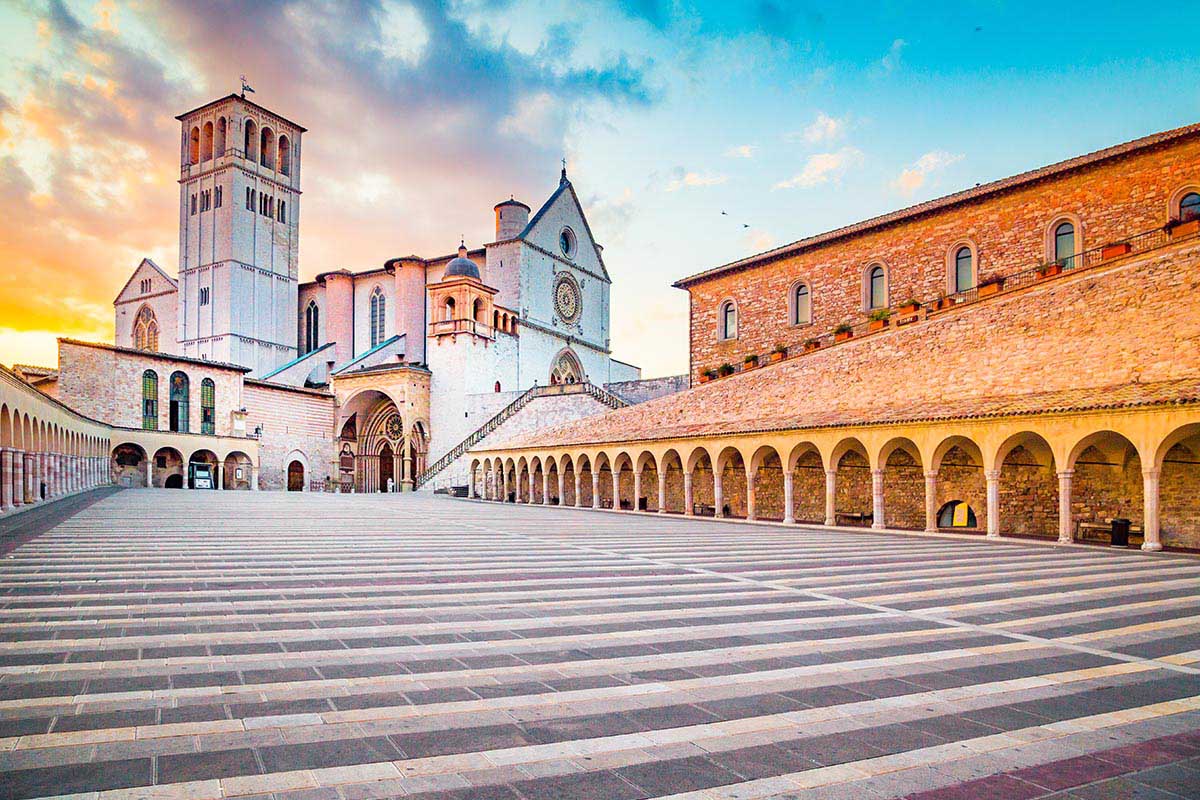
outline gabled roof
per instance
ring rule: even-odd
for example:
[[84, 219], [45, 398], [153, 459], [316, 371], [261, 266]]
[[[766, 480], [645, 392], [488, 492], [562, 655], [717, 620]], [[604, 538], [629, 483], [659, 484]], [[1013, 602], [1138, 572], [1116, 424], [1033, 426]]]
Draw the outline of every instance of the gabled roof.
[[601, 251], [591, 230], [585, 213], [571, 182], [567, 178], [564, 170], [559, 186], [554, 192], [531, 218], [525, 227], [516, 238], [522, 240], [527, 238], [541, 219], [563, 193], [569, 193], [583, 223], [590, 242], [591, 242], [605, 279], [611, 282]]
[[405, 337], [405, 334], [396, 334], [381, 342], [355, 358], [349, 361], [344, 365], [333, 371], [334, 375], [342, 374], [350, 370], [351, 367], [361, 362], [365, 359]]
[[272, 116], [295, 127], [300, 133], [307, 132], [306, 128], [274, 111], [264, 107], [236, 93], [232, 93], [223, 97], [216, 99], [174, 117], [180, 121], [194, 113], [229, 100], [239, 100], [247, 105], [264, 113]]
[[143, 258], [139, 264], [131, 274], [114, 299], [114, 305], [120, 298], [128, 287], [143, 265], [148, 265], [165, 279], [166, 279], [173, 288], [177, 289], [178, 285], [177, 281], [169, 275], [151, 259], [147, 258]]
[[811, 248], [946, 209], [956, 205], [983, 198], [1116, 158], [1200, 134], [1200, 122], [1144, 137], [948, 195], [806, 238], [679, 279], [672, 286], [683, 289], [696, 282], [764, 262], [798, 253]]
[[266, 374], [259, 379], [265, 382], [272, 377], [296, 365], [305, 360], [334, 346], [335, 342], [328, 342], [313, 350], [303, 354]]

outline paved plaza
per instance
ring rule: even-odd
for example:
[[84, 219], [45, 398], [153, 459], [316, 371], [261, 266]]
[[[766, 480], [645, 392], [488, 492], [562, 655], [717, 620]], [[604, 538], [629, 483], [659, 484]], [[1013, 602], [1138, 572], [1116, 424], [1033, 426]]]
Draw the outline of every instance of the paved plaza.
[[847, 798], [1200, 798], [1200, 558], [1021, 543], [757, 525], [580, 510], [520, 507], [408, 495], [353, 496], [129, 490], [104, 496], [38, 535], [9, 538], [0, 576], [0, 800], [71, 794], [94, 798], [340, 800], [393, 797], [467, 800]]

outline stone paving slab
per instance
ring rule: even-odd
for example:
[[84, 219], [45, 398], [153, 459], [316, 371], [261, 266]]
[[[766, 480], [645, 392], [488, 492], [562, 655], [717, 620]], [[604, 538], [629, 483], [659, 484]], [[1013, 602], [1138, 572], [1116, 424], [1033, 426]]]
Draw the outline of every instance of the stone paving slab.
[[471, 503], [420, 496], [344, 496], [132, 490], [95, 498], [22, 537], [0, 565], [0, 800], [72, 795], [91, 800], [268, 798], [275, 800], [623, 798], [1001, 798], [1200, 797], [1200, 559], [994, 542]]

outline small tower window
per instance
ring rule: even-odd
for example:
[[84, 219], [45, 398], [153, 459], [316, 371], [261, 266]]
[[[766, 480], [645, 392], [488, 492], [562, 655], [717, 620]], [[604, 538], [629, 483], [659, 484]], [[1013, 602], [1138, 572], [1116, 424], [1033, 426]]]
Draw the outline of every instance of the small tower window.
[[310, 300], [305, 313], [305, 328], [306, 332], [305, 341], [305, 352], [311, 352], [320, 346], [319, 339], [319, 308], [314, 300]]
[[203, 131], [203, 138], [201, 150], [201, 160], [206, 161], [211, 160], [213, 156], [214, 136], [214, 127], [212, 122], [206, 122]]
[[286, 135], [280, 135], [278, 147], [278, 157], [279, 171], [284, 175], [290, 175], [290, 141]]
[[1068, 268], [1072, 267], [1075, 254], [1075, 226], [1069, 222], [1064, 222], [1055, 227], [1054, 238], [1054, 260]]
[[872, 310], [887, 307], [887, 296], [886, 273], [882, 265], [874, 265], [867, 272], [867, 309]]
[[1185, 222], [1200, 218], [1200, 193], [1194, 192], [1189, 192], [1181, 198], [1179, 209], [1179, 220]]
[[809, 287], [804, 283], [798, 283], [793, 290], [792, 305], [792, 324], [797, 325], [805, 325], [810, 324], [812, 320], [811, 307], [811, 295]]
[[199, 127], [193, 127], [190, 134], [189, 151], [189, 164], [197, 164], [200, 160], [200, 131]]
[[217, 121], [215, 132], [214, 151], [214, 155], [219, 157], [225, 154], [226, 144], [227, 125], [225, 117], [219, 117]]
[[279, 222], [285, 223], [287, 222], [286, 211], [286, 201], [281, 200], [278, 205], [278, 213], [277, 218]]
[[274, 135], [271, 129], [267, 127], [263, 127], [261, 132], [260, 143], [260, 154], [261, 158], [260, 163], [265, 167], [273, 170], [275, 162], [275, 142]]
[[250, 160], [257, 160], [257, 151], [258, 137], [257, 126], [253, 120], [248, 119], [245, 121], [244, 134], [244, 144], [243, 153], [244, 157]]
[[718, 330], [718, 335], [721, 340], [729, 340], [737, 338], [738, 329], [737, 310], [735, 305], [731, 299], [722, 304], [720, 308]]
[[960, 293], [974, 288], [974, 274], [973, 255], [970, 247], [962, 246], [956, 252], [954, 262], [954, 293]]
[[381, 288], [376, 286], [370, 300], [370, 331], [371, 346], [375, 347], [384, 340], [385, 329], [386, 299]]

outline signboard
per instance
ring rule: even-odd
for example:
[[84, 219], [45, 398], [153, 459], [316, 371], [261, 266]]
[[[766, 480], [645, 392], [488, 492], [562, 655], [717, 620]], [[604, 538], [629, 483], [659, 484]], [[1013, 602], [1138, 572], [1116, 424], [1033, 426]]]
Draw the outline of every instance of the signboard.
[[963, 502], [958, 502], [954, 508], [952, 522], [952, 527], [969, 527], [969, 507], [967, 503]]

